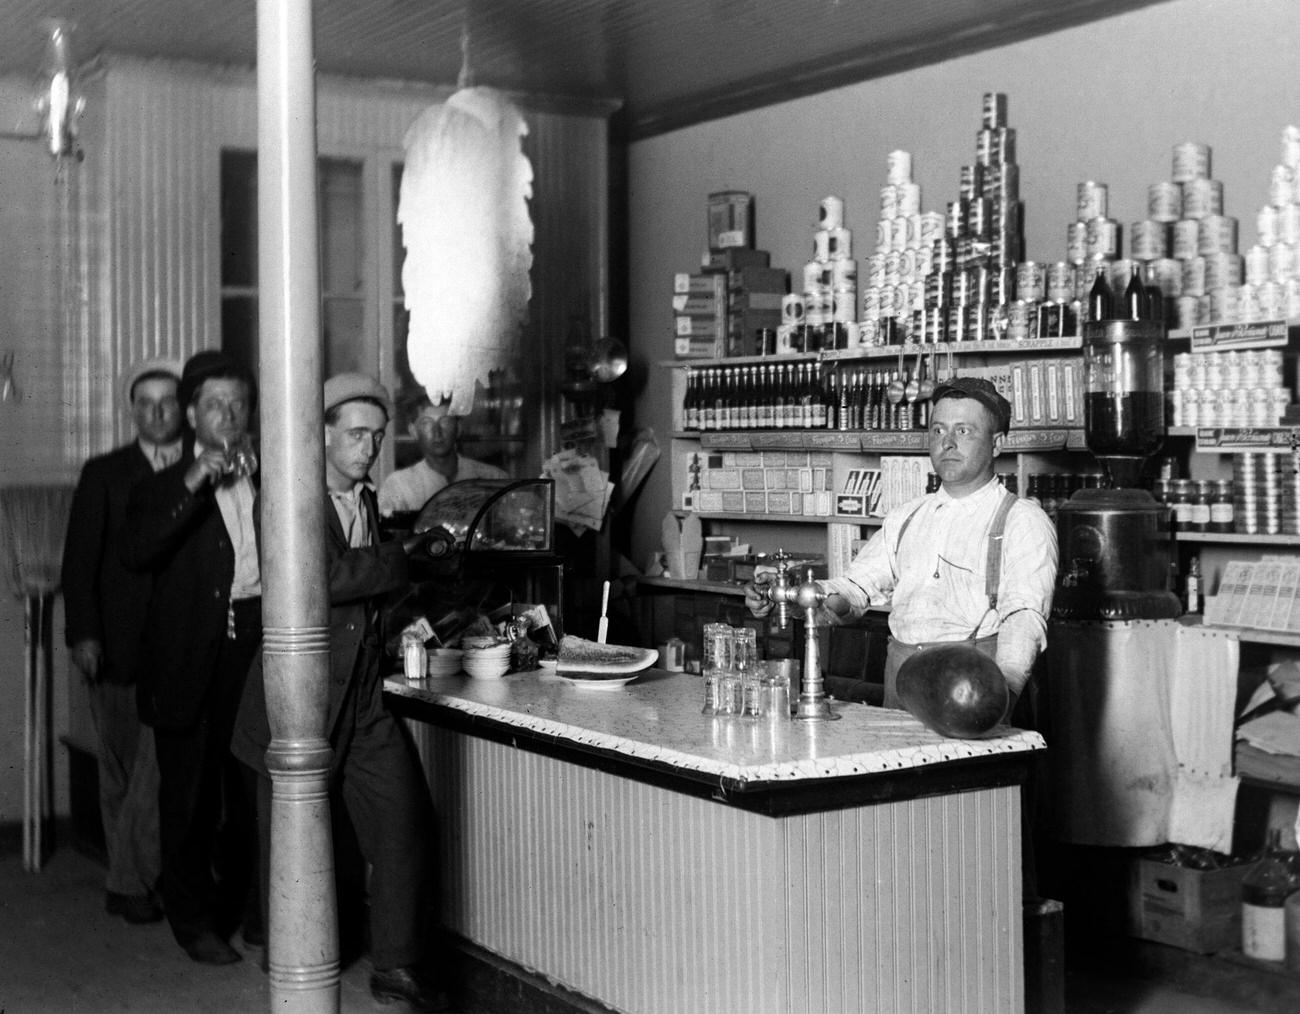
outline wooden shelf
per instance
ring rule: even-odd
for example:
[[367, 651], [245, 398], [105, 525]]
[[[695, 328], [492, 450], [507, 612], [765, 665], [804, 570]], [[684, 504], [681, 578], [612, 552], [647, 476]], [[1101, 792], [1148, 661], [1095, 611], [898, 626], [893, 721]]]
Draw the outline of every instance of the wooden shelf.
[[1253, 544], [1270, 546], [1300, 547], [1300, 535], [1273, 534], [1188, 532], [1178, 531], [1175, 536], [1176, 543], [1236, 544], [1245, 545]]
[[1238, 639], [1249, 643], [1300, 648], [1300, 633], [1262, 630], [1252, 628], [1202, 623], [1195, 623], [1184, 621], [1185, 625], [1223, 634], [1236, 635]]
[[744, 586], [728, 582], [718, 582], [662, 577], [637, 577], [637, 584], [651, 588], [706, 593], [740, 597], [744, 596]]
[[836, 362], [861, 360], [896, 359], [900, 356], [911, 357], [919, 354], [948, 356], [983, 355], [1008, 355], [1079, 351], [1082, 347], [1082, 338], [1077, 336], [1018, 341], [996, 340], [957, 342], [922, 343], [908, 342], [900, 345], [868, 346], [816, 352], [759, 356], [662, 360], [657, 365], [672, 368], [696, 368], [761, 364], [775, 362]]
[[[692, 431], [674, 430], [673, 439], [698, 441], [703, 450], [744, 451], [783, 450], [852, 453], [910, 453], [923, 454], [928, 452], [928, 433], [923, 430], [901, 431], [802, 431], [781, 430], [771, 431]], [[1082, 428], [1054, 427], [1029, 429], [1012, 429], [1004, 441], [1004, 454], [1039, 451], [1087, 450]]]

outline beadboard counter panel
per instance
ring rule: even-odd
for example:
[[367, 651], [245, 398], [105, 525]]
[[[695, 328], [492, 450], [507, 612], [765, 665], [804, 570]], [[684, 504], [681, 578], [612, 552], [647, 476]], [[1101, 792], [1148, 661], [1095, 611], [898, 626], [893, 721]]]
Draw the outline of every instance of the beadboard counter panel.
[[1025, 767], [1044, 743], [1036, 734], [1017, 732], [986, 741], [942, 740], [904, 713], [844, 704], [837, 722], [776, 724], [701, 716], [699, 678], [651, 670], [620, 691], [590, 691], [534, 673], [481, 682], [462, 677], [386, 684], [390, 705], [408, 717], [439, 814], [442, 921], [448, 929], [510, 961], [621, 1012], [817, 1014], [828, 1011], [954, 1010], [999, 1014], [1024, 1010], [1019, 784]]

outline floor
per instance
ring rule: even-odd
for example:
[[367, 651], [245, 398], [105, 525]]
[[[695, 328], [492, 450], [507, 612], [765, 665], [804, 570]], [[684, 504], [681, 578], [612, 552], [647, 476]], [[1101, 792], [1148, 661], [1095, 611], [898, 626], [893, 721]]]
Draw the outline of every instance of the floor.
[[[72, 848], [56, 851], [40, 874], [25, 873], [17, 855], [0, 855], [0, 1014], [138, 1012], [142, 1014], [235, 1014], [268, 1010], [267, 980], [258, 967], [259, 951], [245, 948], [245, 960], [234, 966], [211, 968], [193, 964], [173, 942], [165, 923], [133, 927], [103, 911], [102, 871], [97, 864]], [[1158, 945], [1118, 939], [1086, 955], [1067, 955], [1066, 1010], [1072, 1014], [1264, 1014], [1300, 1011], [1300, 978], [1218, 958], [1204, 959]], [[342, 1013], [402, 1010], [378, 1005], [368, 994], [368, 967], [363, 959], [343, 972], [339, 1006]], [[514, 1002], [495, 1007], [503, 1014], [538, 1010], [535, 1006]]]

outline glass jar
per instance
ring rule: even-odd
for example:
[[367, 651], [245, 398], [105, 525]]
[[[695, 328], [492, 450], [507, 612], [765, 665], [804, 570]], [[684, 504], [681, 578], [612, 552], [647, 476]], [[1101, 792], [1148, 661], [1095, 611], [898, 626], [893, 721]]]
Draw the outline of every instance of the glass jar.
[[1232, 533], [1234, 529], [1233, 480], [1224, 479], [1215, 481], [1211, 492], [1208, 531], [1220, 534]]
[[1207, 532], [1210, 519], [1211, 485], [1210, 480], [1196, 480], [1193, 485], [1188, 519], [1187, 531], [1196, 532]]
[[1175, 531], [1190, 531], [1192, 504], [1194, 490], [1191, 480], [1185, 479], [1176, 479], [1171, 481], [1169, 491], [1168, 503], [1172, 508], [1172, 521]]

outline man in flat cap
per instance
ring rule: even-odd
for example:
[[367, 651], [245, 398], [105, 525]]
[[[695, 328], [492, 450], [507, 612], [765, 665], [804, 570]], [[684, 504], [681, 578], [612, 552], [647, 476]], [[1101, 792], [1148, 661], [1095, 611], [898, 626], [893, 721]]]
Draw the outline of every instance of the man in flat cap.
[[[842, 577], [821, 581], [827, 611], [838, 617], [861, 615], [871, 605], [890, 604], [889, 624], [891, 633], [884, 676], [884, 706], [898, 709], [897, 672], [906, 658], [930, 645], [972, 640], [975, 647], [996, 661], [1012, 694], [1007, 716], [1028, 681], [1034, 662], [1044, 647], [1057, 569], [1057, 541], [1054, 526], [1038, 505], [1008, 493], [995, 478], [994, 465], [1010, 426], [1010, 404], [987, 379], [960, 377], [941, 384], [934, 391], [929, 432], [929, 456], [941, 483], [940, 489], [892, 510]], [[747, 590], [746, 603], [759, 616], [772, 607], [752, 584]]]
[[248, 433], [256, 395], [251, 373], [221, 351], [199, 351], [184, 364], [178, 398], [189, 430], [178, 462], [143, 480], [131, 495], [121, 554], [127, 567], [152, 575], [152, 589], [139, 700], [142, 718], [153, 727], [160, 778], [159, 796], [164, 907], [175, 938], [193, 960], [207, 964], [229, 964], [242, 957], [227, 941], [242, 919], [246, 944], [260, 942], [255, 886], [256, 841], [253, 806], [243, 768], [230, 756], [229, 742], [244, 682], [261, 638], [261, 582], [255, 525], [256, 463]]
[[107, 853], [106, 910], [134, 924], [155, 922], [164, 916], [155, 891], [159, 875], [158, 774], [152, 730], [140, 722], [136, 698], [151, 587], [150, 576], [125, 569], [118, 554], [130, 494], [138, 482], [177, 461], [181, 452], [181, 415], [177, 395], [181, 364], [171, 359], [151, 359], [135, 364], [121, 379], [121, 395], [134, 423], [137, 439], [113, 451], [90, 459], [83, 467], [71, 505], [63, 558], [61, 582], [72, 662], [86, 679], [89, 705], [98, 740], [99, 799]]
[[[379, 603], [385, 595], [408, 588], [407, 554], [423, 544], [428, 536], [381, 542], [376, 497], [368, 475], [380, 452], [392, 408], [387, 390], [373, 378], [357, 372], [333, 376], [324, 385], [324, 419], [327, 571], [330, 600], [330, 672], [326, 730], [333, 752], [330, 774], [332, 809], [345, 811], [371, 870], [369, 880], [371, 991], [381, 1002], [404, 1000], [416, 1011], [447, 1010], [447, 997], [428, 980], [419, 966], [425, 955], [425, 918], [430, 898], [431, 805], [423, 774], [403, 726], [385, 706], [382, 690], [383, 641], [379, 627]], [[261, 664], [255, 663], [247, 684], [231, 750], [257, 774], [263, 906], [269, 877], [271, 784], [264, 758], [271, 739]]]

